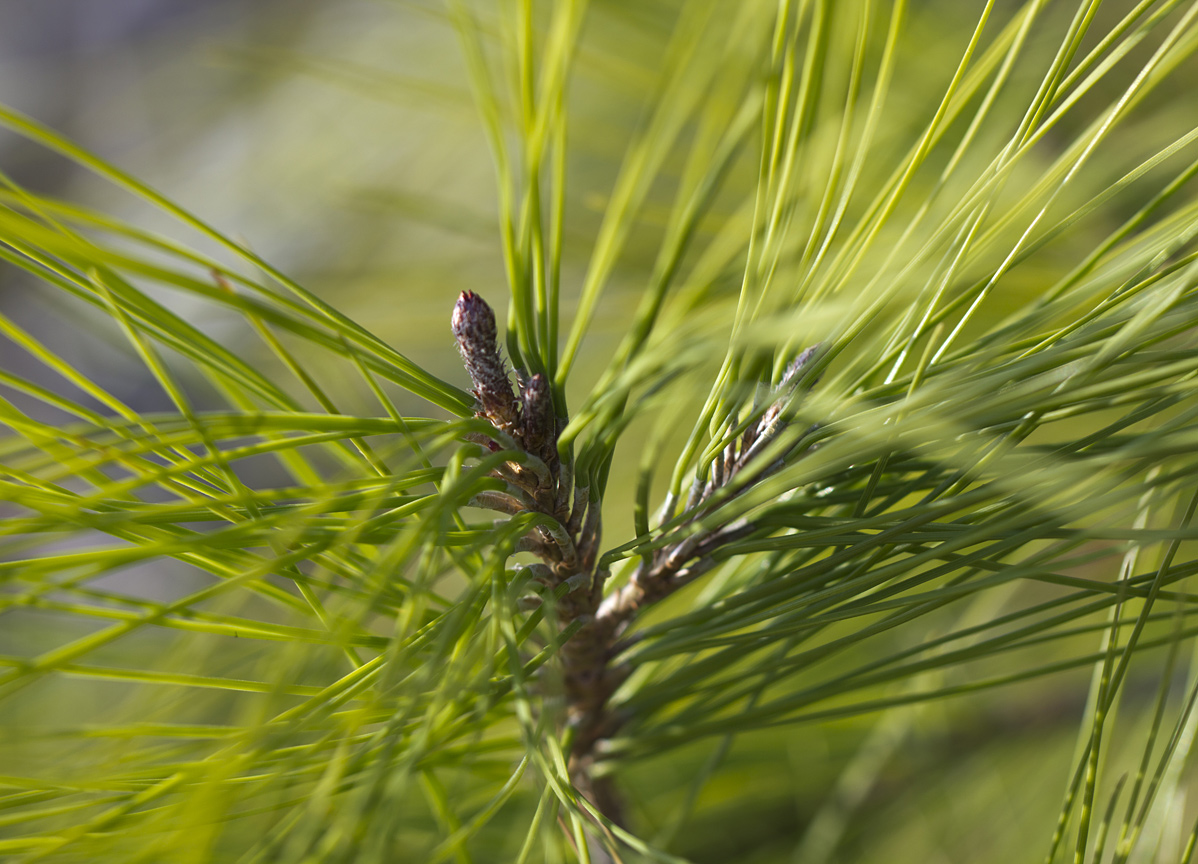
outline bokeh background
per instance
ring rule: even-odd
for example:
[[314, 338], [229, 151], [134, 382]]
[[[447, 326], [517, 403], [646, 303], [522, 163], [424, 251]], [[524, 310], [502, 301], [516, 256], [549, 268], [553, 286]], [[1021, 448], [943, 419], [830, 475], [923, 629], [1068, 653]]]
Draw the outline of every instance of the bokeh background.
[[[0, 101], [54, 127], [254, 248], [258, 253], [444, 379], [464, 384], [447, 326], [456, 292], [469, 287], [501, 303], [505, 297], [493, 167], [452, 28], [440, 4], [352, 0], [6, 0], [0, 4]], [[818, 728], [806, 726], [739, 738], [676, 840], [676, 851], [699, 862], [848, 861], [991, 862], [1023, 860], [1034, 836], [1046, 851], [1064, 790], [1089, 678], [1085, 670], [1010, 691], [1004, 690], [964, 702], [945, 701]], [[640, 119], [677, 12], [676, 2], [594, 2], [573, 88], [564, 284], [576, 285], [625, 147]], [[162, 407], [163, 394], [108, 329], [79, 325], [79, 310], [62, 304], [12, 268], [0, 268], [0, 301], [8, 314], [83, 368], [105, 368], [104, 380], [114, 394], [141, 411]], [[83, 202], [150, 230], [178, 231], [163, 215], [60, 158], [7, 133], [0, 133], [0, 168], [38, 193]], [[915, 3], [896, 104], [911, 106], [911, 127], [925, 119], [952, 68], [944, 64], [974, 20], [976, 3]], [[681, 830], [668, 819], [717, 742], [705, 742], [631, 766], [624, 783], [649, 839]], [[620, 266], [579, 365], [578, 392], [589, 385], [587, 357], [606, 357], [652, 261], [659, 230], [650, 207]], [[210, 308], [164, 293], [162, 299], [193, 316], [204, 329], [232, 341], [245, 323], [214, 317]], [[1167, 112], [1182, 124], [1198, 103], [1179, 82]], [[1128, 706], [1150, 704], [1154, 684], [1148, 680], [1130, 684]], [[41, 374], [5, 345], [0, 362], [22, 374]], [[611, 545], [631, 535], [630, 519], [609, 517]], [[735, 167], [730, 188], [754, 182], [752, 163]], [[900, 141], [908, 133], [898, 118], [891, 133]], [[657, 196], [668, 207], [668, 178]], [[347, 399], [362, 385], [347, 381]]]

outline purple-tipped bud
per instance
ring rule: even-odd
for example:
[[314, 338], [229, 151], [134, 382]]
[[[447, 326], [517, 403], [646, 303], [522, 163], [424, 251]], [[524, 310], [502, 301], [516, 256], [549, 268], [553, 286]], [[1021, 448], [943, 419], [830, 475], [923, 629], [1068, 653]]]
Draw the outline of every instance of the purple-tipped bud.
[[519, 410], [505, 364], [498, 350], [495, 316], [488, 304], [472, 291], [463, 291], [459, 297], [452, 316], [452, 328], [483, 413], [497, 428], [509, 432], [517, 428], [519, 423]]
[[552, 444], [554, 428], [554, 416], [552, 395], [548, 381], [542, 373], [534, 374], [525, 384], [521, 393], [522, 401], [521, 436], [526, 450], [537, 455], [544, 454], [547, 446]]
[[495, 351], [497, 335], [495, 316], [488, 304], [478, 295], [471, 291], [462, 291], [455, 306], [452, 318], [452, 329], [464, 354], [468, 346], [477, 346], [488, 345]]

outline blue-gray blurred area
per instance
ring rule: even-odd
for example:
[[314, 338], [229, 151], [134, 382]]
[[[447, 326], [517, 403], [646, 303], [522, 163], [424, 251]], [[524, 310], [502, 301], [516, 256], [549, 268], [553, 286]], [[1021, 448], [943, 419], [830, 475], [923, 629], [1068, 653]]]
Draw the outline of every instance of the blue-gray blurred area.
[[[125, 153], [144, 157], [146, 146], [161, 147], [172, 133], [187, 134], [184, 116], [170, 110], [194, 98], [200, 113], [216, 92], [203, 93], [219, 81], [218, 76], [198, 74], [194, 65], [185, 75], [172, 75], [169, 68], [193, 59], [215, 40], [235, 39], [252, 28], [252, 9], [270, 5], [244, 0], [83, 0], [10, 0], [0, 6], [0, 101], [94, 147], [106, 149], [113, 157]], [[22, 146], [6, 139], [4, 153], [7, 168], [21, 181], [44, 188], [64, 186], [71, 176], [34, 146]], [[167, 92], [174, 94], [169, 103], [158, 97]]]
[[[503, 291], [496, 229], [493, 169], [460, 58], [455, 34], [440, 5], [321, 0], [6, 0], [0, 4], [0, 102], [56, 130], [237, 240], [441, 374], [456, 375], [447, 318], [458, 289], [495, 283], [492, 295]], [[104, 384], [139, 410], [165, 408], [163, 392], [127, 359], [121, 340], [73, 317], [83, 313], [37, 285], [27, 273], [0, 267], [0, 296], [7, 313], [77, 365], [113, 367]], [[40, 146], [5, 131], [0, 134], [0, 170], [36, 194], [76, 202], [216, 255], [216, 246], [145, 202]], [[253, 354], [258, 340], [241, 340], [245, 322], [155, 286], [141, 286], [212, 334]], [[4, 345], [4, 367], [40, 377]]]

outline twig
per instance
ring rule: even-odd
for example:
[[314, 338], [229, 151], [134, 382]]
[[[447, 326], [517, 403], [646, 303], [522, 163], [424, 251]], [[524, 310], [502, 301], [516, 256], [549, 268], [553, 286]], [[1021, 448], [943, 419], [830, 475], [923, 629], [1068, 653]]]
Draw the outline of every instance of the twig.
[[[604, 587], [610, 572], [598, 566], [602, 530], [600, 501], [591, 499], [589, 486], [574, 484], [573, 465], [558, 458], [557, 441], [569, 418], [555, 415], [551, 390], [546, 376], [516, 370], [518, 399], [497, 347], [493, 312], [477, 294], [463, 292], [454, 311], [453, 329], [478, 401], [476, 416], [488, 421], [493, 431], [465, 436], [491, 449], [509, 449], [524, 455], [490, 472], [507, 483], [508, 492], [480, 492], [469, 503], [511, 514], [535, 512], [550, 517], [517, 542], [516, 550], [535, 553], [543, 562], [529, 579], [554, 590], [526, 599], [530, 608], [555, 598], [554, 617], [559, 628], [574, 631], [559, 650], [565, 692], [566, 723], [573, 733], [568, 765], [572, 782], [599, 810], [619, 825], [624, 821], [624, 806], [612, 776], [595, 772], [601, 742], [615, 734], [624, 720], [610, 705], [610, 698], [632, 671], [614, 660], [633, 641], [622, 636], [639, 611], [689, 584], [716, 566], [715, 551], [758, 530], [749, 519], [698, 530], [697, 521], [719, 510], [712, 496], [739, 477], [738, 487], [720, 503], [731, 500], [784, 465], [785, 453], [747, 478], [744, 473], [785, 427], [794, 393], [817, 349], [809, 348], [788, 366], [765, 411], [746, 426], [739, 440], [731, 439], [693, 480], [686, 506], [688, 518], [677, 530], [678, 540], [643, 556], [626, 584], [604, 598]], [[668, 494], [655, 519], [659, 526], [673, 519], [679, 498]]]

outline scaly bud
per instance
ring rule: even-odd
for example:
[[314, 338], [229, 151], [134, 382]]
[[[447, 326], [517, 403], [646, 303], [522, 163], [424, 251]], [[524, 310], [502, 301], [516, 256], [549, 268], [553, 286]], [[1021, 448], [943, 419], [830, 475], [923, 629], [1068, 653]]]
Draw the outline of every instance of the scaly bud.
[[790, 363], [784, 373], [779, 389], [781, 389], [795, 382], [799, 376], [812, 360], [820, 347], [819, 343], [806, 349], [798, 355], [798, 357]]
[[452, 316], [452, 328], [481, 409], [481, 413], [498, 428], [506, 432], [515, 431], [519, 426], [519, 410], [505, 364], [498, 350], [495, 316], [488, 304], [472, 291], [461, 292]]
[[806, 349], [797, 356], [787, 367], [779, 384], [774, 392], [775, 402], [767, 411], [762, 420], [762, 429], [771, 429], [776, 426], [783, 408], [803, 372], [813, 359], [821, 345], [817, 344]]
[[520, 434], [526, 451], [547, 459], [546, 447], [552, 445], [554, 429], [554, 416], [552, 395], [548, 381], [543, 374], [538, 373], [534, 375], [525, 383], [521, 393], [522, 403], [521, 430]]
[[[741, 443], [741, 451], [733, 470], [738, 470], [769, 443], [783, 425], [782, 412], [788, 400], [793, 393], [803, 372], [811, 363], [821, 346], [817, 343], [801, 352], [786, 368], [780, 382], [772, 394], [773, 402], [765, 412], [757, 423], [750, 424], [743, 436]], [[816, 383], [817, 379], [806, 383], [808, 389]]]

